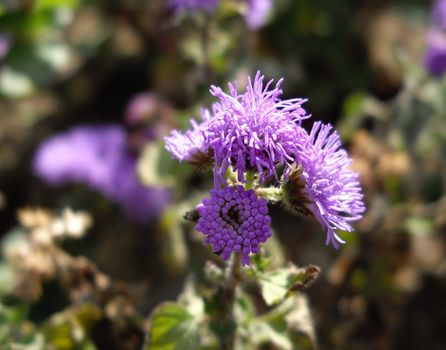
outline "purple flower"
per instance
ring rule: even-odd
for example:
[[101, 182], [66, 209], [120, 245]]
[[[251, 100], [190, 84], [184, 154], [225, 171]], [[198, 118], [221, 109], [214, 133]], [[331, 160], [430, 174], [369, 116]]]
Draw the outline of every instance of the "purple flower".
[[119, 203], [127, 217], [133, 221], [142, 224], [147, 222], [154, 217], [159, 216], [170, 201], [170, 193], [166, 189], [153, 187], [146, 187], [142, 185], [138, 178], [136, 167], [137, 161], [136, 157], [129, 153], [124, 151], [121, 155], [119, 166], [112, 175], [115, 180], [115, 191], [109, 198]]
[[127, 142], [130, 149], [136, 153], [140, 152], [148, 142], [158, 140], [168, 133], [172, 129], [173, 121], [173, 110], [169, 104], [155, 94], [148, 92], [143, 92], [135, 95], [128, 103], [124, 115], [124, 120], [126, 125], [126, 129], [128, 133]]
[[301, 142], [303, 130], [299, 127], [301, 120], [309, 117], [301, 106], [306, 100], [298, 98], [283, 100], [279, 99], [282, 93], [281, 87], [282, 79], [278, 81], [275, 87], [271, 88], [272, 80], [263, 86], [263, 77], [258, 71], [253, 82], [248, 77], [248, 86], [243, 94], [237, 93], [237, 82], [229, 84], [230, 94], [224, 93], [220, 87], [211, 86], [211, 94], [218, 98], [219, 102], [213, 104], [211, 112], [206, 110], [202, 113], [203, 121], [200, 125], [192, 120], [193, 128], [184, 134], [174, 130], [170, 137], [165, 138], [167, 150], [175, 157], [181, 160], [187, 160], [198, 153], [213, 154], [215, 162], [214, 172], [216, 185], [225, 184], [225, 176], [230, 165], [237, 172], [239, 181], [244, 181], [244, 173], [249, 170], [256, 171], [260, 174], [260, 181], [264, 181], [273, 178], [278, 182], [279, 178], [276, 167], [282, 165], [285, 169], [285, 175], [289, 171], [294, 160], [295, 148]]
[[232, 252], [241, 254], [242, 265], [249, 265], [250, 261], [249, 256], [250, 252], [254, 253], [258, 253], [260, 243], [264, 243], [271, 235], [267, 204], [266, 200], [257, 198], [253, 190], [245, 191], [241, 185], [236, 187], [229, 187], [219, 190], [211, 190], [210, 194], [210, 198], [205, 198], [202, 203], [197, 207], [200, 217], [197, 224], [196, 229], [207, 236], [205, 242], [212, 245], [215, 252], [221, 252], [223, 260], [227, 260]]
[[171, 5], [174, 9], [176, 11], [195, 11], [199, 10], [210, 11], [214, 10], [217, 6], [219, 2], [219, 0], [171, 0]]
[[426, 51], [424, 59], [424, 64], [431, 74], [440, 78], [445, 73], [446, 69], [446, 0], [438, 0], [435, 4], [433, 8], [431, 22], [431, 27], [428, 32], [427, 39]]
[[11, 47], [11, 38], [9, 34], [1, 33], [0, 34], [0, 62], [8, 53]]
[[181, 161], [185, 161], [198, 167], [199, 168], [203, 168], [212, 163], [212, 151], [207, 136], [208, 123], [210, 119], [210, 115], [208, 111], [202, 111], [202, 117], [203, 121], [199, 124], [192, 118], [190, 122], [192, 126], [192, 130], [187, 130], [184, 134], [176, 130], [172, 130], [170, 136], [164, 138], [167, 150], [176, 158]]
[[53, 186], [62, 185], [72, 183], [82, 183], [99, 192], [108, 198], [119, 203], [128, 217], [133, 220], [142, 224], [157, 216], [168, 203], [168, 192], [163, 189], [144, 187], [138, 180], [136, 170], [136, 158], [127, 150], [125, 130], [117, 125], [100, 125], [96, 126], [80, 126], [51, 137], [43, 142], [38, 148], [33, 161], [34, 173]]
[[427, 49], [425, 54], [424, 61], [425, 65], [432, 75], [440, 77], [445, 73], [446, 69], [446, 30], [431, 28], [428, 33], [427, 38]]
[[248, 8], [245, 16], [245, 20], [247, 24], [250, 29], [255, 30], [260, 28], [266, 23], [267, 19], [272, 7], [272, 0], [246, 0]]
[[324, 125], [319, 122], [315, 122], [299, 157], [305, 191], [308, 206], [312, 213], [327, 230], [327, 237], [326, 244], [331, 242], [337, 249], [338, 243], [346, 243], [336, 234], [335, 230], [354, 231], [349, 222], [359, 220], [365, 210], [361, 188], [358, 178], [359, 174], [352, 171], [349, 167], [352, 162], [346, 150], [342, 148], [339, 136], [330, 125]]
[[270, 89], [273, 79], [263, 86], [263, 77], [258, 71], [253, 82], [248, 77], [248, 85], [244, 94], [237, 93], [237, 82], [229, 84], [230, 94], [224, 93], [220, 87], [211, 86], [211, 94], [218, 98], [219, 102], [214, 104], [212, 116], [208, 123], [207, 138], [214, 152], [216, 165], [215, 171], [218, 182], [224, 183], [224, 177], [230, 164], [238, 174], [239, 181], [244, 181], [244, 171], [253, 170], [259, 172], [261, 182], [271, 178], [279, 179], [276, 167], [280, 165], [285, 167], [285, 173], [290, 168], [296, 146], [301, 140], [303, 130], [299, 127], [301, 120], [308, 117], [302, 105], [306, 100], [298, 98], [283, 100], [279, 99], [282, 93], [280, 87], [283, 79], [279, 80], [275, 87]]
[[37, 175], [43, 178], [52, 185], [60, 185], [75, 182], [80, 182], [108, 196], [114, 195], [115, 189], [115, 181], [112, 175], [119, 165], [125, 145], [125, 131], [117, 125], [99, 125], [97, 126], [79, 126], [51, 137], [39, 146], [34, 158], [34, 170]]
[[432, 12], [432, 24], [437, 27], [441, 28], [446, 29], [446, 0], [437, 0], [435, 4], [434, 5]]

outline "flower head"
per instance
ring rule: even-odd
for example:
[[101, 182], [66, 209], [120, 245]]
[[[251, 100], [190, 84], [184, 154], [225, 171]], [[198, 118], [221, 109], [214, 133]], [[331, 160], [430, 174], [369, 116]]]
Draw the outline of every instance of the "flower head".
[[263, 81], [264, 77], [258, 71], [253, 82], [248, 77], [248, 85], [245, 92], [240, 95], [237, 91], [237, 82], [229, 84], [230, 94], [226, 94], [220, 87], [211, 86], [211, 94], [220, 100], [212, 105], [212, 111], [203, 110], [202, 115], [203, 122], [199, 124], [195, 121], [191, 121], [193, 129], [182, 133], [176, 130], [172, 131], [171, 136], [165, 138], [166, 148], [177, 159], [195, 163], [197, 159], [202, 160], [213, 156], [215, 163], [214, 173], [216, 185], [224, 184], [226, 172], [231, 165], [237, 173], [239, 181], [244, 181], [244, 173], [248, 170], [258, 171], [261, 182], [272, 178], [279, 182], [279, 176], [277, 170], [277, 166], [283, 166], [287, 175], [294, 160], [295, 149], [303, 139], [303, 130], [300, 126], [301, 120], [308, 118], [302, 105], [306, 100], [299, 98], [284, 100], [279, 99], [282, 93], [281, 87], [282, 79], [271, 89], [272, 79], [264, 86]]
[[432, 10], [431, 25], [426, 37], [427, 41], [425, 56], [424, 61], [426, 67], [432, 75], [440, 77], [446, 72], [446, 0], [437, 0]]
[[336, 228], [347, 231], [354, 231], [349, 222], [359, 220], [365, 210], [360, 184], [358, 180], [358, 175], [349, 168], [352, 162], [347, 153], [342, 147], [339, 136], [330, 126], [315, 122], [299, 157], [301, 174], [299, 181], [304, 182], [296, 187], [303, 190], [302, 196], [303, 202], [310, 211], [327, 230], [327, 237], [326, 244], [331, 243], [337, 248], [339, 243], [346, 243], [335, 233]]
[[224, 260], [228, 259], [232, 252], [241, 253], [242, 265], [250, 264], [249, 253], [258, 253], [260, 243], [264, 243], [271, 235], [267, 204], [265, 199], [259, 199], [253, 190], [246, 191], [241, 185], [236, 187], [228, 187], [218, 190], [211, 190], [210, 197], [203, 200], [203, 203], [197, 207], [200, 217], [197, 224], [196, 229], [207, 236], [205, 240], [206, 244], [211, 244], [216, 252], [221, 252]]
[[171, 4], [175, 11], [195, 11], [199, 10], [210, 11], [214, 10], [217, 6], [219, 2], [219, 0], [171, 0]]
[[425, 65], [432, 75], [440, 77], [446, 72], [446, 30], [431, 28], [428, 33], [427, 38], [427, 48], [424, 59]]
[[192, 119], [190, 122], [192, 126], [192, 129], [182, 133], [177, 130], [172, 130], [171, 135], [164, 138], [167, 150], [176, 158], [181, 161], [185, 161], [200, 168], [204, 168], [208, 165], [212, 163], [212, 151], [207, 136], [208, 121], [210, 116], [208, 111], [203, 111], [202, 116], [203, 120], [201, 124]]
[[272, 7], [272, 0], [246, 0], [247, 6], [247, 11], [245, 15], [245, 20], [247, 24], [250, 29], [255, 30], [261, 28], [266, 23], [267, 19]]
[[117, 125], [96, 125], [94, 126], [79, 126], [46, 139], [39, 147], [35, 155], [33, 163], [35, 173], [53, 185], [61, 185], [73, 182], [80, 182], [107, 195], [113, 194], [115, 183], [111, 175], [118, 167], [121, 157], [122, 151], [125, 146], [125, 131]]
[[440, 28], [446, 29], [446, 0], [437, 0], [435, 4], [434, 5], [432, 12], [432, 24]]
[[224, 177], [230, 164], [238, 174], [239, 181], [244, 181], [244, 173], [248, 170], [258, 171], [261, 182], [271, 178], [279, 179], [276, 167], [283, 166], [286, 174], [292, 164], [296, 146], [301, 142], [302, 130], [300, 126], [301, 120], [308, 117], [302, 105], [306, 100], [298, 98], [283, 100], [279, 99], [282, 93], [281, 87], [282, 79], [272, 88], [273, 79], [264, 86], [263, 81], [264, 77], [258, 71], [253, 82], [248, 77], [248, 86], [243, 94], [237, 93], [237, 82], [229, 84], [230, 94], [224, 93], [220, 87], [211, 86], [211, 94], [218, 98], [220, 102], [214, 103], [212, 113], [207, 124], [207, 140], [214, 153], [216, 166], [215, 173], [217, 183], [224, 183]]

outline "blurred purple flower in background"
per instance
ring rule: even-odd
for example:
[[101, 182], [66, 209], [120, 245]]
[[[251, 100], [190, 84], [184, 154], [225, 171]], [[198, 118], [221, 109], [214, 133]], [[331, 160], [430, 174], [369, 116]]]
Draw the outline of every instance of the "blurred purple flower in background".
[[123, 128], [118, 125], [98, 125], [94, 126], [79, 126], [62, 133], [53, 136], [44, 141], [38, 148], [33, 161], [34, 173], [50, 184], [55, 186], [73, 183], [82, 183], [101, 193], [108, 198], [119, 203], [128, 217], [133, 220], [142, 224], [157, 216], [168, 203], [168, 192], [163, 189], [145, 187], [139, 182], [136, 171], [136, 158], [127, 150], [126, 134]]
[[115, 190], [113, 195], [109, 197], [119, 203], [127, 217], [136, 222], [142, 224], [155, 217], [161, 214], [164, 209], [168, 204], [170, 200], [170, 193], [166, 189], [153, 187], [146, 187], [141, 184], [136, 171], [136, 167], [137, 157], [124, 150], [122, 153], [118, 168], [114, 169], [114, 173], [110, 175], [115, 178]]
[[245, 20], [247, 24], [250, 29], [255, 30], [260, 28], [265, 25], [272, 7], [272, 0], [246, 0], [247, 4], [247, 11], [245, 15]]
[[435, 4], [434, 5], [432, 12], [432, 24], [435, 26], [446, 29], [446, 0], [437, 0]]
[[219, 0], [170, 0], [171, 4], [175, 11], [195, 11], [199, 10], [210, 11], [214, 10], [217, 6], [219, 2]]
[[115, 183], [111, 175], [119, 163], [125, 144], [125, 131], [117, 125], [98, 125], [96, 126], [79, 126], [49, 138], [39, 147], [34, 159], [34, 167], [36, 174], [43, 178], [52, 185], [59, 185], [71, 182], [81, 182], [109, 196], [115, 191]]
[[0, 33], [0, 61], [7, 55], [11, 46], [11, 39], [10, 35], [4, 33]]
[[168, 133], [172, 128], [174, 124], [173, 119], [173, 111], [171, 106], [160, 97], [153, 93], [149, 92], [143, 92], [135, 95], [129, 102], [125, 111], [124, 120], [127, 127], [127, 131], [132, 135], [129, 138], [131, 149], [138, 153], [148, 141], [158, 140]]
[[[273, 4], [272, 0], [245, 0], [246, 8], [244, 12], [244, 17], [247, 25], [251, 30], [256, 30], [264, 26], [267, 21]], [[203, 10], [209, 12], [213, 11], [218, 5], [220, 0], [170, 0], [170, 3], [173, 9], [177, 12], [188, 11], [193, 12]]]
[[429, 30], [427, 36], [427, 46], [424, 61], [426, 67], [432, 75], [440, 77], [445, 73], [446, 69], [446, 0], [438, 0], [435, 4], [432, 14], [431, 28]]
[[424, 61], [427, 68], [432, 75], [440, 77], [445, 73], [446, 69], [446, 29], [442, 30], [431, 28], [428, 33], [427, 38], [427, 49], [425, 55]]

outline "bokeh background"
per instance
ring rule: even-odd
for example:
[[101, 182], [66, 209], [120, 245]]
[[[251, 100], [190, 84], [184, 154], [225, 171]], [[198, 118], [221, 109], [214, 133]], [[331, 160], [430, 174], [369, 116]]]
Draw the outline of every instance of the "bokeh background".
[[[175, 12], [165, 0], [0, 0], [0, 230], [2, 250], [0, 273], [0, 349], [141, 349], [146, 341], [150, 314], [161, 302], [177, 299], [192, 275], [199, 275], [209, 254], [200, 237], [181, 217], [195, 206], [212, 186], [212, 176], [171, 160], [161, 140], [173, 128], [187, 128], [189, 117], [198, 118], [201, 107], [209, 107], [213, 100], [208, 91], [210, 84], [223, 86], [236, 79], [242, 84], [259, 69], [269, 78], [284, 78], [284, 98], [308, 97], [305, 107], [314, 119], [335, 124], [359, 171], [368, 210], [354, 233], [341, 234], [348, 242], [338, 250], [325, 246], [325, 235], [314, 220], [289, 215], [279, 206], [270, 207], [278, 252], [274, 260], [321, 267], [319, 278], [307, 291], [317, 342], [322, 349], [446, 349], [446, 78], [425, 59], [431, 43], [428, 33], [438, 25], [432, 21], [432, 1], [398, 0], [275, 0], [264, 24], [255, 29], [246, 24], [246, 4], [236, 0], [223, 0], [215, 12]], [[446, 25], [436, 31], [445, 48]], [[259, 349], [282, 349], [277, 345], [267, 344]]]

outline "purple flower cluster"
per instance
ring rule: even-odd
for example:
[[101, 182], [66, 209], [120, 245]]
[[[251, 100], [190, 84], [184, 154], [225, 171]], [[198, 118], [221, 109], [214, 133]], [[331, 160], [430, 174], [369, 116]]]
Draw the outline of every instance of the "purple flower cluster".
[[237, 88], [237, 83], [229, 84], [230, 94], [224, 93], [221, 88], [211, 86], [211, 94], [218, 98], [219, 102], [214, 104], [213, 115], [208, 127], [208, 137], [215, 156], [216, 168], [216, 178], [223, 182], [227, 170], [230, 165], [237, 171], [239, 180], [244, 182], [244, 173], [248, 170], [258, 171], [261, 181], [274, 177], [278, 182], [279, 178], [276, 169], [278, 165], [284, 166], [287, 172], [293, 160], [292, 154], [301, 136], [299, 125], [301, 120], [308, 117], [302, 105], [306, 100], [298, 98], [286, 100], [279, 99], [282, 93], [280, 87], [283, 80], [279, 80], [275, 87], [270, 90], [273, 80], [269, 81], [264, 87], [262, 77], [258, 71], [253, 83], [249, 77], [246, 92], [238, 95]]
[[359, 220], [365, 210], [362, 192], [357, 173], [353, 172], [349, 167], [352, 162], [346, 151], [342, 146], [339, 136], [330, 125], [325, 125], [316, 121], [299, 154], [300, 164], [302, 168], [302, 175], [305, 185], [305, 195], [309, 201], [311, 212], [327, 230], [327, 244], [331, 243], [337, 248], [339, 243], [345, 243], [336, 233], [336, 229], [347, 231], [354, 231], [349, 222]]
[[84, 183], [91, 188], [99, 191], [108, 195], [114, 191], [115, 183], [110, 174], [117, 169], [122, 157], [122, 150], [125, 146], [125, 131], [117, 125], [97, 125], [95, 126], [79, 126], [46, 139], [39, 147], [34, 158], [34, 169], [36, 174], [43, 178], [49, 183], [55, 185], [60, 185], [72, 182]]
[[232, 252], [240, 253], [242, 265], [249, 265], [250, 261], [249, 256], [250, 253], [258, 253], [260, 243], [264, 243], [271, 235], [267, 204], [265, 199], [258, 199], [253, 190], [246, 191], [241, 185], [234, 187], [226, 187], [220, 190], [211, 190], [210, 194], [210, 198], [205, 198], [202, 204], [197, 207], [200, 217], [196, 229], [207, 236], [205, 242], [213, 246], [214, 251], [221, 252], [223, 259], [227, 260]]
[[184, 133], [174, 130], [165, 140], [167, 149], [175, 158], [192, 163], [209, 158], [213, 159], [215, 188], [211, 193], [211, 198], [205, 200], [198, 209], [201, 216], [196, 229], [207, 235], [206, 242], [212, 244], [216, 251], [222, 251], [224, 259], [228, 258], [231, 252], [243, 252], [244, 265], [248, 263], [248, 253], [257, 251], [256, 245], [247, 239], [254, 235], [249, 229], [255, 222], [254, 231], [262, 221], [265, 225], [260, 231], [265, 235], [255, 236], [255, 243], [268, 239], [267, 221], [261, 215], [267, 216], [266, 202], [262, 201], [260, 214], [250, 208], [257, 208], [258, 199], [253, 191], [247, 192], [241, 187], [232, 188], [234, 180], [227, 181], [229, 168], [237, 174], [237, 182], [244, 184], [248, 181], [246, 175], [249, 171], [256, 175], [257, 182], [248, 184], [254, 188], [276, 184], [282, 192], [282, 199], [293, 206], [293, 211], [313, 215], [327, 230], [327, 241], [336, 247], [344, 241], [337, 235], [336, 230], [353, 231], [350, 222], [359, 220], [365, 210], [358, 174], [349, 169], [352, 161], [342, 146], [339, 136], [330, 125], [324, 125], [319, 122], [314, 123], [310, 133], [301, 127], [301, 121], [309, 117], [301, 105], [307, 100], [299, 98], [281, 100], [281, 79], [274, 87], [271, 80], [264, 86], [262, 74], [257, 73], [253, 82], [249, 77], [246, 90], [240, 94], [237, 89], [237, 83], [229, 84], [229, 95], [213, 85], [210, 91], [218, 100], [210, 110], [203, 111], [201, 124], [192, 120], [193, 128]]
[[138, 180], [136, 169], [136, 158], [127, 150], [125, 129], [117, 125], [98, 125], [96, 126], [79, 126], [51, 137], [43, 142], [38, 148], [33, 161], [34, 173], [50, 184], [55, 186], [73, 183], [83, 183], [92, 189], [101, 193], [108, 198], [119, 203], [128, 217], [134, 221], [142, 224], [157, 216], [168, 203], [169, 195], [165, 189], [143, 187]]
[[427, 46], [424, 61], [426, 67], [432, 75], [440, 77], [446, 72], [446, 0], [437, 0], [433, 9], [431, 27], [428, 32], [427, 37]]
[[202, 113], [203, 121], [200, 125], [192, 121], [194, 129], [183, 134], [177, 131], [173, 131], [170, 137], [165, 138], [167, 149], [179, 160], [187, 160], [191, 158], [198, 152], [213, 152], [215, 163], [215, 179], [216, 185], [224, 184], [227, 170], [231, 165], [237, 173], [239, 181], [244, 181], [244, 173], [249, 170], [258, 172], [262, 182], [270, 178], [279, 181], [277, 166], [283, 166], [286, 174], [291, 168], [296, 147], [302, 137], [303, 131], [299, 126], [302, 120], [309, 117], [301, 106], [306, 100], [298, 98], [286, 100], [280, 100], [282, 79], [271, 90], [272, 80], [264, 86], [263, 81], [264, 77], [258, 72], [253, 83], [249, 77], [246, 91], [242, 94], [237, 93], [237, 82], [229, 84], [230, 94], [224, 93], [220, 87], [211, 86], [211, 94], [218, 98], [219, 102], [213, 104], [212, 112], [206, 110]]

